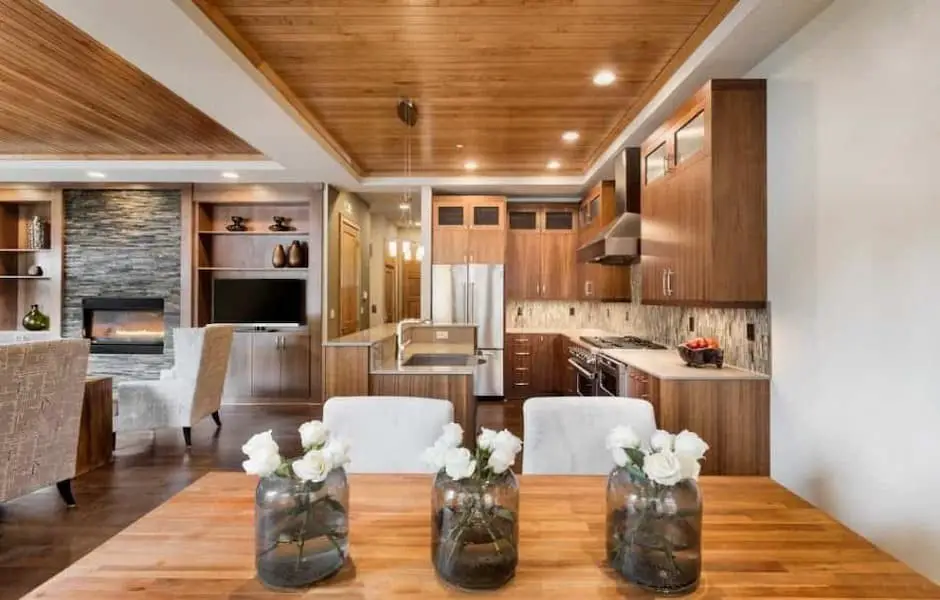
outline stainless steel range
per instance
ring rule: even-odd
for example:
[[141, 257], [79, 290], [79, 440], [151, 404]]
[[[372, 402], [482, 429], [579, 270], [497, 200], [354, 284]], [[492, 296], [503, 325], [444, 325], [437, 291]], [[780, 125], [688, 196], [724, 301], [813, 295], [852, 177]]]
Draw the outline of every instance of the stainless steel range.
[[649, 340], [633, 336], [603, 337], [580, 337], [580, 342], [585, 345], [572, 344], [569, 349], [569, 362], [577, 371], [577, 390], [579, 396], [626, 396], [627, 365], [597, 352], [602, 349], [639, 349], [660, 350], [666, 347]]

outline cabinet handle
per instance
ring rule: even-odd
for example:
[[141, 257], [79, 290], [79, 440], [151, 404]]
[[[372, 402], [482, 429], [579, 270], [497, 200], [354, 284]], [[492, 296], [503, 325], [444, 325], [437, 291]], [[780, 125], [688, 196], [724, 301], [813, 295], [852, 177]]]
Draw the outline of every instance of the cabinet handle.
[[469, 262], [472, 263], [473, 263], [473, 258], [474, 258], [472, 254], [470, 254], [469, 257]]
[[532, 354], [529, 352], [515, 352], [514, 355], [517, 356], [529, 356]]
[[667, 272], [667, 296], [673, 296], [672, 280], [672, 276], [674, 273], [670, 268]]
[[663, 297], [667, 296], [666, 285], [666, 269], [662, 269], [661, 278], [661, 287]]
[[530, 339], [526, 338], [518, 338], [514, 341], [517, 343], [528, 343]]

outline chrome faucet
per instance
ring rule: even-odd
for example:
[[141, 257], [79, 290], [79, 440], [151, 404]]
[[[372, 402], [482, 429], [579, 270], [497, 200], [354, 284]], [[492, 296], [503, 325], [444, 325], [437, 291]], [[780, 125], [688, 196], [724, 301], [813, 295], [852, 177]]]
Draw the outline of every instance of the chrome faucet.
[[397, 325], [397, 329], [396, 333], [397, 337], [397, 358], [400, 364], [402, 360], [404, 351], [408, 343], [403, 342], [404, 325], [411, 324], [418, 325], [429, 324], [432, 322], [427, 319], [417, 319], [412, 318], [401, 320]]

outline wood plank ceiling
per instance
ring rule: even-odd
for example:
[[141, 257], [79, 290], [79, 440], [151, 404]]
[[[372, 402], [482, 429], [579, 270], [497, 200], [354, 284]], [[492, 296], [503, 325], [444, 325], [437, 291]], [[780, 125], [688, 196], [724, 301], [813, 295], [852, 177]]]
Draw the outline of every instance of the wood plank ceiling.
[[[371, 175], [403, 173], [405, 128], [396, 118], [395, 105], [402, 96], [416, 99], [422, 116], [413, 133], [412, 172], [424, 174], [463, 174], [466, 160], [478, 162], [477, 174], [543, 174], [550, 158], [561, 161], [560, 173], [582, 173], [722, 19], [738, 0], [193, 0], [312, 123], [339, 155], [345, 153], [355, 170]], [[591, 80], [595, 71], [611, 68], [618, 78], [610, 87], [595, 87]], [[579, 141], [563, 144], [561, 134], [569, 129], [580, 132]]]
[[0, 0], [0, 155], [23, 157], [97, 158], [128, 156], [211, 158], [257, 155], [256, 150], [129, 63], [36, 0]]

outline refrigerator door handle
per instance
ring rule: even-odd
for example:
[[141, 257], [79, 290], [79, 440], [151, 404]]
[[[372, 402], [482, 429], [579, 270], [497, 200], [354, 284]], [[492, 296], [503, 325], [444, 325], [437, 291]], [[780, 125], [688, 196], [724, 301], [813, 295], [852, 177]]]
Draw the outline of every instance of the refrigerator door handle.
[[467, 321], [469, 323], [476, 323], [476, 316], [474, 312], [475, 306], [475, 284], [471, 281], [469, 284], [469, 292], [467, 305], [468, 307], [468, 313], [469, 313]]

